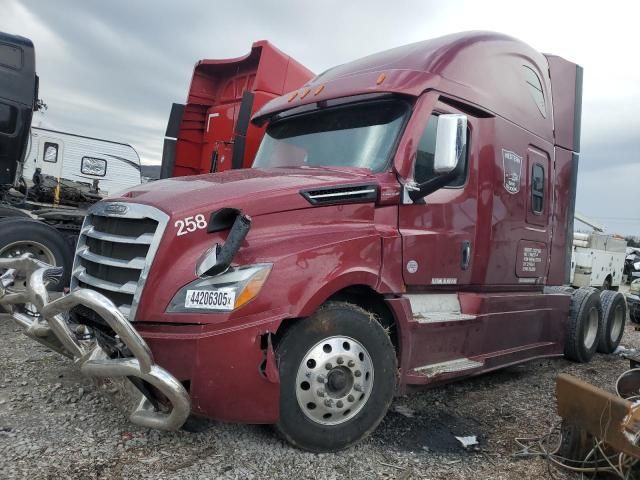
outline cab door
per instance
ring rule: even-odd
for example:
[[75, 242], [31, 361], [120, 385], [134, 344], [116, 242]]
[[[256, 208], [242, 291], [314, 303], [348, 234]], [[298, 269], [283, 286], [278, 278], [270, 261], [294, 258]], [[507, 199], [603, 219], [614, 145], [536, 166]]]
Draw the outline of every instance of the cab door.
[[[407, 286], [448, 286], [465, 285], [471, 283], [474, 261], [477, 212], [477, 182], [474, 164], [477, 154], [474, 148], [473, 138], [477, 120], [467, 114], [468, 129], [466, 154], [463, 155], [465, 166], [463, 173], [453, 180], [449, 184], [415, 203], [401, 205], [399, 213], [399, 228], [403, 244], [403, 275]], [[434, 176], [433, 165], [438, 116], [442, 114], [462, 112], [441, 102], [437, 102], [434, 109], [424, 114], [424, 128], [416, 149], [413, 178], [416, 183], [421, 183]]]

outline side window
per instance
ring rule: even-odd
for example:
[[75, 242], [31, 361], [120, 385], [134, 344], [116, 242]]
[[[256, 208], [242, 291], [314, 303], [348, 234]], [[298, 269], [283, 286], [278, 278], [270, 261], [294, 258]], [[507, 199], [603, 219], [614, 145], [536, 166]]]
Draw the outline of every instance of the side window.
[[[433, 169], [436, 140], [436, 134], [438, 122], [438, 116], [432, 113], [419, 141], [416, 158], [414, 173], [414, 181], [418, 183], [422, 183], [436, 176]], [[467, 151], [463, 153], [464, 168], [461, 174], [450, 182], [447, 187], [458, 187], [465, 184], [467, 172]], [[467, 132], [467, 143], [470, 142], [469, 132]]]
[[106, 175], [107, 165], [107, 161], [103, 159], [90, 157], [82, 157], [81, 164], [81, 174], [101, 176], [103, 177]]
[[544, 210], [544, 169], [542, 165], [535, 163], [532, 168], [531, 203], [533, 213], [538, 214], [542, 214]]
[[58, 144], [49, 142], [45, 142], [44, 148], [43, 159], [45, 162], [56, 163], [58, 158]]
[[542, 116], [546, 118], [546, 107], [543, 89], [540, 79], [533, 69], [529, 67], [523, 65], [523, 68], [527, 86], [530, 93]]

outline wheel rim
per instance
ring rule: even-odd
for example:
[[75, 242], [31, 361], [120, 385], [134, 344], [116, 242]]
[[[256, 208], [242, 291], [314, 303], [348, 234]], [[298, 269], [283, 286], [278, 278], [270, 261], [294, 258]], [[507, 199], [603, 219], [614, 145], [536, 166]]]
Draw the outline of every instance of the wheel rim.
[[[18, 257], [25, 253], [29, 253], [35, 258], [55, 267], [56, 265], [55, 254], [46, 246], [38, 242], [30, 241], [17, 241], [7, 245], [0, 250], [0, 258], [11, 258]], [[15, 292], [23, 291], [26, 287], [26, 277], [23, 275], [18, 275], [15, 279], [12, 285], [7, 288], [8, 291]], [[0, 269], [0, 271], [4, 271], [4, 269]]]
[[296, 395], [299, 407], [310, 420], [322, 425], [336, 425], [352, 419], [365, 405], [372, 391], [374, 379], [374, 369], [370, 355], [361, 343], [352, 338], [344, 336], [334, 336], [325, 339], [313, 346], [304, 356], [298, 369], [296, 380]]
[[595, 342], [597, 337], [598, 331], [598, 317], [599, 317], [597, 308], [593, 307], [589, 312], [584, 340], [584, 345], [587, 349], [591, 349]]
[[618, 339], [620, 335], [623, 328], [625, 317], [625, 311], [624, 306], [620, 304], [615, 307], [614, 314], [612, 321], [613, 323], [610, 332], [610, 337], [612, 342], [615, 343]]

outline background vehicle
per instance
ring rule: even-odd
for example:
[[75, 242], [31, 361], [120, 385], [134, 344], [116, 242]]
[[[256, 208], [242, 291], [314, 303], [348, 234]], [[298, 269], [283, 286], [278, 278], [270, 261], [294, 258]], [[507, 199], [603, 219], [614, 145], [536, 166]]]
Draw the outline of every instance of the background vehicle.
[[135, 149], [127, 144], [32, 126], [29, 147], [22, 168], [22, 176], [28, 185], [38, 168], [42, 174], [86, 184], [100, 191], [100, 196], [107, 196], [137, 185], [141, 183], [140, 159]]
[[314, 76], [310, 70], [266, 41], [258, 41], [253, 44], [249, 54], [235, 59], [213, 60], [208, 59], [199, 61], [195, 66], [187, 98], [187, 105], [173, 104], [166, 132], [160, 178], [164, 178], [205, 173], [251, 167], [265, 127], [250, 124], [250, 117], [270, 100], [287, 92], [300, 87]]
[[[37, 91], [38, 79], [35, 73], [35, 55], [32, 41], [0, 32], [0, 172], [0, 219], [12, 219], [12, 230], [0, 228], [0, 258], [16, 256], [28, 252], [50, 264], [64, 266], [66, 273], [58, 288], [67, 286], [78, 235], [88, 207], [103, 198], [141, 183], [141, 167], [138, 155], [130, 145], [85, 136], [33, 127], [29, 136], [33, 110], [38, 106]], [[250, 115], [270, 99], [302, 84], [314, 76], [306, 68], [265, 41], [253, 43], [251, 52], [243, 58], [224, 60], [202, 60], [196, 64], [186, 105], [173, 105], [167, 133], [177, 138], [166, 138], [161, 176], [178, 176], [250, 166], [265, 129], [249, 125]]]
[[[252, 118], [253, 126], [266, 129], [252, 169], [155, 181], [93, 205], [82, 227], [74, 262], [71, 294], [46, 304], [41, 284], [58, 273], [25, 258], [0, 262], [0, 266], [17, 270], [4, 278], [35, 269], [24, 297], [0, 298], [16, 306], [13, 317], [39, 340], [70, 355], [88, 376], [127, 377], [137, 386], [141, 402], [129, 418], [140, 426], [177, 429], [191, 413], [226, 421], [273, 424], [290, 443], [312, 451], [331, 451], [349, 446], [377, 428], [396, 392], [471, 376], [540, 357], [562, 356], [587, 363], [597, 351], [613, 352], [622, 338], [627, 308], [619, 292], [569, 287], [580, 132], [582, 68], [557, 56], [543, 55], [514, 38], [490, 32], [464, 32], [396, 48], [327, 70], [300, 88], [265, 104]], [[41, 301], [36, 319], [20, 313], [26, 297]]]
[[627, 293], [626, 298], [629, 310], [629, 314], [630, 320], [636, 323], [640, 324], [640, 278], [632, 281], [630, 285], [628, 295]]
[[627, 244], [623, 237], [605, 234], [600, 226], [580, 215], [576, 214], [576, 219], [594, 228], [592, 233], [574, 232], [571, 266], [572, 266], [570, 283], [575, 287], [594, 287], [606, 290], [618, 290], [623, 278], [626, 246]]
[[624, 274], [627, 278], [627, 282], [630, 283], [636, 279], [640, 279], [640, 249], [631, 247], [627, 247], [625, 260], [624, 267]]

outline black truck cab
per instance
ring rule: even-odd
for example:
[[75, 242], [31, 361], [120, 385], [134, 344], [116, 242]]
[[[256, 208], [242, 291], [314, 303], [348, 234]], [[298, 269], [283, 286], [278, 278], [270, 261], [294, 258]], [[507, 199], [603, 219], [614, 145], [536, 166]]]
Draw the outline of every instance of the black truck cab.
[[13, 184], [18, 164], [23, 161], [28, 145], [29, 133], [33, 112], [37, 106], [38, 90], [38, 78], [35, 71], [35, 53], [32, 41], [23, 37], [0, 32], [0, 185]]

